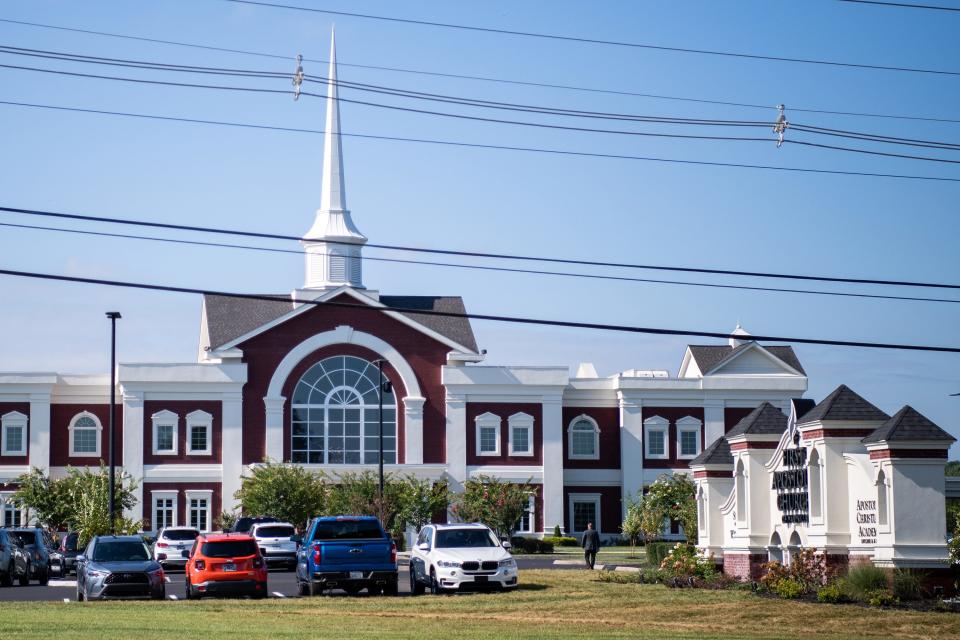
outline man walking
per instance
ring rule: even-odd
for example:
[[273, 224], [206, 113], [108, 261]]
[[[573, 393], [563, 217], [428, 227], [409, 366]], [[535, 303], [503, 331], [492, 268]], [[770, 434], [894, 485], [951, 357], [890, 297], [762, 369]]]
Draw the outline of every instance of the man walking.
[[587, 529], [583, 534], [581, 544], [584, 550], [584, 556], [587, 566], [592, 570], [596, 561], [596, 557], [600, 544], [600, 540], [598, 532], [593, 529], [593, 522], [587, 523]]

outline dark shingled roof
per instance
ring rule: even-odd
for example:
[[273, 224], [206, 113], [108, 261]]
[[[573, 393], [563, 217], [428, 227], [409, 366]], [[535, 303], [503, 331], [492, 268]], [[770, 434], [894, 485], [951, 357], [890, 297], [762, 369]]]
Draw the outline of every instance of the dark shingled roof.
[[[215, 349], [280, 317], [294, 309], [289, 296], [269, 294], [277, 301], [213, 295], [204, 295], [207, 320], [207, 332], [211, 349]], [[473, 351], [479, 350], [468, 318], [429, 315], [412, 312], [403, 312], [405, 316], [418, 323]], [[389, 307], [456, 313], [467, 313], [461, 297], [422, 296], [380, 296], [380, 302]]]
[[863, 443], [873, 443], [883, 441], [932, 441], [955, 442], [955, 438], [907, 404], [892, 417], [872, 433], [862, 440]]
[[796, 398], [792, 400], [797, 421], [816, 406], [816, 401], [812, 399], [802, 398]]
[[[744, 350], [752, 342], [747, 342], [735, 347], [727, 345], [689, 345], [689, 349], [702, 374], [704, 374], [712, 369], [722, 361], [737, 352]], [[764, 349], [805, 376], [805, 371], [792, 347], [787, 345], [759, 345]]]
[[780, 435], [786, 430], [788, 418], [782, 411], [768, 402], [764, 402], [741, 420], [726, 435], [727, 439], [742, 435]]
[[819, 420], [844, 421], [888, 421], [889, 416], [857, 394], [845, 385], [841, 385], [812, 409], [798, 419], [798, 423], [807, 423]]
[[689, 466], [717, 465], [724, 464], [733, 465], [733, 459], [728, 441], [725, 436], [721, 436], [705, 449], [696, 457], [690, 461]]

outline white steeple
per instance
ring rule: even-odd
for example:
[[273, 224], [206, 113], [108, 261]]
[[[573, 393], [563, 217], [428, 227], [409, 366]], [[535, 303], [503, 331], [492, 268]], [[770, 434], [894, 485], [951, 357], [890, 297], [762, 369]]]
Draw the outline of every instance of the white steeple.
[[361, 250], [367, 239], [355, 226], [347, 209], [344, 178], [338, 95], [335, 37], [332, 31], [327, 93], [321, 195], [321, 207], [317, 210], [314, 224], [301, 240], [306, 252], [306, 270], [305, 289], [324, 290], [346, 285], [363, 289]]
[[729, 346], [735, 348], [749, 340], [750, 334], [742, 327], [738, 320], [737, 324], [728, 341]]

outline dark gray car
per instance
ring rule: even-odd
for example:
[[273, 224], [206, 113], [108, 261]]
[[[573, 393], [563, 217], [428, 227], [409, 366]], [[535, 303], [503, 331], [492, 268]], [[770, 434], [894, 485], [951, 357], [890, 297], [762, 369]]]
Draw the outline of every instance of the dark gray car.
[[50, 536], [44, 529], [37, 527], [17, 528], [10, 530], [11, 534], [17, 537], [30, 558], [30, 579], [37, 580], [42, 586], [47, 584], [51, 574], [51, 557], [56, 552], [54, 544]]
[[15, 578], [21, 586], [29, 583], [30, 563], [28, 554], [23, 548], [18, 538], [7, 529], [0, 529], [0, 586], [11, 586]]
[[137, 598], [165, 599], [165, 578], [163, 569], [151, 556], [146, 545], [140, 536], [97, 536], [92, 539], [82, 555], [77, 556], [77, 600]]

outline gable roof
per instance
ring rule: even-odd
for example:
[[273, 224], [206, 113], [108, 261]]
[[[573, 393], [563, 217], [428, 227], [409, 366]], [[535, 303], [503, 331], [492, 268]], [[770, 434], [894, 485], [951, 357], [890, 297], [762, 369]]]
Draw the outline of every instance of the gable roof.
[[729, 444], [725, 436], [721, 436], [705, 449], [689, 463], [690, 467], [697, 466], [726, 464], [731, 465], [734, 463]]
[[[758, 343], [752, 342], [746, 342], [734, 347], [727, 345], [688, 345], [689, 350], [697, 365], [703, 375], [717, 367], [720, 363], [738, 354]], [[785, 364], [806, 376], [805, 371], [792, 347], [788, 345], [758, 345]]]
[[827, 420], [836, 421], [853, 421], [857, 422], [872, 421], [888, 421], [889, 416], [857, 394], [845, 385], [841, 385], [811, 410], [796, 420], [798, 424]]
[[[295, 309], [289, 295], [279, 295], [269, 294], [274, 300], [243, 298], [215, 295], [204, 295], [204, 308], [206, 316], [207, 345], [214, 350], [282, 317]], [[477, 352], [477, 343], [468, 318], [430, 315], [401, 311], [401, 315], [457, 344]], [[380, 302], [387, 307], [465, 314], [466, 310], [461, 297], [447, 296], [380, 296]]]
[[741, 420], [725, 436], [729, 438], [744, 435], [780, 435], [786, 430], [788, 418], [782, 411], [768, 402], [764, 402]]
[[910, 406], [906, 405], [892, 417], [861, 441], [865, 443], [873, 443], [883, 441], [932, 441], [955, 442], [955, 438]]

